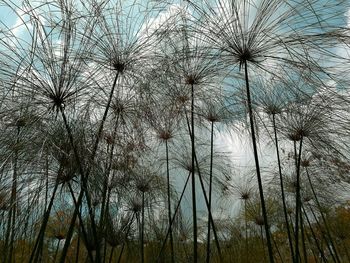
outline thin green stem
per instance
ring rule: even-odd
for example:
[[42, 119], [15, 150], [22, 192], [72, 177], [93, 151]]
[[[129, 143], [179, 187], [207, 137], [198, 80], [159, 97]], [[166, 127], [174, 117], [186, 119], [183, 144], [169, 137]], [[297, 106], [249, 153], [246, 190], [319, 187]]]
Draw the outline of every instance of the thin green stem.
[[113, 246], [111, 249], [111, 251], [109, 257], [109, 263], [112, 263], [113, 255], [115, 247]]
[[40, 228], [38, 236], [35, 243], [34, 247], [30, 256], [29, 263], [38, 261], [37, 260], [39, 252], [40, 254], [40, 249], [43, 242], [45, 232], [50, 215], [51, 211], [54, 201], [57, 189], [58, 189], [58, 182], [56, 182], [53, 191], [48, 207], [46, 210], [44, 215], [42, 224]]
[[[69, 229], [66, 239], [63, 252], [60, 261], [60, 263], [64, 262], [72, 236], [75, 222], [79, 208], [83, 200], [84, 193], [86, 196], [88, 207], [89, 214], [91, 221], [92, 229], [94, 238], [97, 246], [96, 251], [96, 263], [100, 262], [100, 258], [99, 239], [97, 235], [97, 231], [93, 213], [92, 209], [90, 196], [87, 190], [87, 180], [92, 167], [90, 166], [86, 172], [84, 173], [78, 153], [74, 143], [73, 136], [63, 109], [62, 106], [59, 109], [63, 118], [66, 129], [68, 133], [70, 142], [74, 151], [74, 154], [78, 165], [82, 180], [82, 184], [81, 191], [78, 198], [77, 203], [78, 207], [74, 211], [73, 215]], [[93, 164], [98, 147], [100, 139], [104, 125], [110, 106], [114, 92], [116, 86], [119, 73], [117, 73], [114, 79], [105, 110], [98, 130], [96, 139], [93, 147], [92, 152], [90, 159], [91, 165]]]
[[192, 164], [191, 163], [192, 171], [192, 202], [193, 224], [193, 263], [197, 263], [198, 259], [198, 255], [197, 230], [198, 232], [197, 225], [197, 220], [196, 195], [195, 174], [195, 142], [194, 121], [194, 86], [192, 83], [191, 88], [191, 138]]
[[[88, 207], [88, 213], [90, 218], [93, 237], [97, 247], [96, 250], [96, 263], [100, 262], [100, 252], [97, 231], [94, 214], [92, 207], [92, 205], [90, 195], [88, 191], [88, 185], [87, 181], [88, 171], [86, 174], [85, 172], [82, 165], [80, 156], [79, 155], [75, 144], [74, 141], [73, 135], [63, 108], [61, 107], [60, 106], [60, 110], [64, 123], [65, 127], [68, 133], [69, 140], [74, 152], [75, 159], [78, 165], [79, 172], [81, 176], [82, 185], [81, 186], [81, 192], [84, 194], [85, 193], [87, 203]], [[83, 199], [78, 198], [78, 202], [76, 204], [75, 202], [76, 206], [75, 212], [79, 213], [79, 208]], [[66, 239], [66, 243], [71, 241]], [[81, 217], [80, 213], [78, 217]], [[75, 218], [76, 220], [76, 215]]]
[[288, 239], [291, 256], [292, 260], [294, 260], [293, 242], [292, 239], [289, 222], [288, 218], [286, 202], [284, 188], [283, 178], [281, 164], [279, 150], [279, 146], [277, 132], [275, 116], [275, 114], [272, 114], [273, 127], [274, 131], [274, 137], [275, 141], [276, 151], [278, 166], [280, 183], [281, 193], [283, 208], [284, 217], [286, 226]]
[[315, 242], [317, 249], [319, 252], [324, 262], [328, 262], [324, 254], [323, 250], [320, 246], [317, 238], [313, 229], [310, 221], [305, 209], [303, 205], [302, 204], [302, 209], [306, 220], [308, 224], [311, 234]]
[[[302, 214], [300, 211], [300, 226], [301, 232], [302, 244], [303, 252], [304, 262], [307, 263], [308, 261], [308, 257], [306, 247], [305, 237], [304, 224]], [[301, 204], [301, 209], [302, 207], [302, 202]]]
[[[78, 237], [77, 244], [76, 253], [75, 262], [78, 263], [79, 261], [80, 244], [81, 232], [80, 228], [78, 228], [78, 235], [77, 239]], [[81, 223], [80, 221], [79, 223]]]
[[[209, 209], [209, 203], [204, 184], [203, 180], [201, 175], [200, 168], [197, 156], [195, 151], [194, 150], [195, 160], [196, 166], [199, 179], [202, 191], [205, 201], [206, 207], [207, 207], [210, 219], [211, 225], [213, 232], [216, 245], [220, 259], [221, 262], [222, 260], [222, 255], [218, 237], [212, 214], [210, 210]], [[188, 129], [190, 134], [191, 134], [191, 130], [189, 120], [187, 115], [185, 111]]]
[[[248, 200], [244, 199], [244, 214], [245, 220], [244, 218], [245, 222], [245, 247], [246, 257], [249, 258], [249, 247], [248, 240], [249, 242], [248, 235], [248, 228], [247, 211], [247, 201]], [[249, 262], [249, 259], [248, 260]]]
[[299, 145], [299, 151], [297, 154], [296, 147], [296, 143], [294, 140], [294, 151], [296, 166], [296, 177], [297, 175], [296, 182], [296, 204], [295, 225], [295, 262], [298, 263], [300, 260], [299, 239], [299, 222], [301, 211], [301, 196], [300, 187], [301, 189], [300, 182], [300, 171], [301, 157], [302, 151], [303, 137], [301, 137]]
[[[315, 213], [311, 206], [309, 206], [311, 212], [319, 230], [322, 236], [323, 240], [324, 240], [330, 255], [332, 258], [334, 262], [339, 262], [336, 259], [335, 254], [334, 256], [333, 250], [327, 239], [327, 237], [323, 230], [323, 227], [319, 221], [318, 218]], [[322, 248], [322, 244], [321, 242], [321, 246]]]
[[251, 134], [253, 146], [255, 164], [258, 183], [259, 193], [262, 210], [263, 217], [264, 221], [266, 239], [267, 241], [268, 251], [270, 263], [274, 263], [273, 249], [271, 241], [269, 226], [267, 215], [267, 214], [264, 195], [261, 175], [258, 155], [256, 138], [254, 124], [252, 105], [249, 83], [248, 69], [248, 65], [246, 60], [244, 60], [245, 77], [246, 87], [247, 99], [249, 115], [250, 122]]
[[145, 205], [145, 193], [146, 192], [142, 191], [142, 200], [141, 217], [141, 234], [140, 239], [141, 259], [141, 263], [144, 263], [144, 233], [145, 215], [144, 211]]
[[[66, 235], [66, 239], [61, 255], [59, 262], [60, 263], [65, 263], [65, 259], [70, 245], [71, 238], [72, 238], [76, 220], [79, 213], [79, 207], [75, 205], [75, 209], [72, 216], [68, 231]], [[80, 191], [77, 201], [77, 204], [81, 203], [84, 196], [84, 191]], [[91, 259], [93, 263], [93, 256]], [[90, 257], [90, 252], [89, 255]]]
[[315, 198], [316, 203], [321, 215], [321, 217], [326, 228], [326, 231], [328, 236], [330, 240], [330, 242], [335, 254], [336, 262], [340, 263], [341, 261], [338, 254], [337, 250], [335, 246], [332, 238], [330, 233], [330, 229], [328, 225], [327, 221], [322, 211], [322, 209], [319, 201], [315, 190], [309, 174], [307, 167], [306, 168], [306, 173], [308, 180], [310, 186], [313, 194]]
[[131, 226], [133, 222], [134, 218], [136, 214], [134, 212], [132, 216], [132, 217], [129, 223], [125, 234], [125, 238], [123, 243], [122, 246], [118, 259], [117, 263], [120, 263], [122, 258], [123, 253], [125, 246], [127, 237], [131, 228]]
[[207, 240], [206, 261], [208, 263], [210, 262], [210, 242], [211, 244], [210, 235], [211, 230], [210, 223], [210, 216], [209, 216], [211, 212], [212, 193], [212, 189], [213, 169], [213, 143], [214, 127], [214, 123], [212, 120], [211, 125], [211, 130], [210, 149], [210, 162], [209, 181], [209, 189], [208, 212], [209, 210], [208, 215], [207, 236]]
[[56, 262], [56, 258], [58, 253], [59, 247], [61, 240], [59, 239], [56, 247], [54, 256], [53, 261], [55, 263]]
[[168, 215], [169, 231], [170, 239], [171, 257], [171, 262], [174, 263], [175, 263], [174, 252], [174, 248], [173, 237], [171, 219], [171, 202], [170, 183], [170, 179], [169, 160], [169, 155], [168, 144], [168, 140], [165, 140], [166, 154], [166, 165], [167, 181], [167, 185], [168, 211]]
[[[300, 212], [300, 223], [301, 237], [301, 241], [303, 246], [303, 250], [304, 262], [306, 263], [308, 262], [307, 257], [308, 259], [307, 255], [305, 239], [305, 235], [304, 222], [301, 211]], [[302, 209], [302, 205], [303, 205], [301, 202], [300, 207], [301, 205], [300, 209]]]
[[13, 167], [12, 184], [11, 188], [10, 207], [8, 219], [7, 229], [5, 241], [4, 262], [12, 262], [13, 251], [15, 231], [15, 225], [17, 206], [17, 181], [18, 173], [17, 169], [18, 165], [18, 150], [20, 130], [20, 126], [17, 126], [17, 130], [16, 137], [14, 154], [13, 161]]
[[191, 172], [189, 172], [181, 194], [178, 202], [171, 220], [170, 226], [169, 224], [168, 229], [162, 245], [156, 261], [156, 262], [160, 262], [161, 257], [162, 253], [164, 250], [166, 243], [168, 237], [170, 233], [170, 228], [173, 224], [175, 220], [176, 216], [177, 213], [180, 207], [181, 203], [183, 197], [189, 181], [191, 174]]

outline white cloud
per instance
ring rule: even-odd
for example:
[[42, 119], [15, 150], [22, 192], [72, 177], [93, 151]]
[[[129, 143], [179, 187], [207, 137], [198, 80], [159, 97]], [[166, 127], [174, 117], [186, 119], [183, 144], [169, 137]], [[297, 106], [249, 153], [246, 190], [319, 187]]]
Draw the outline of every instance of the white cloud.
[[17, 37], [19, 36], [27, 30], [31, 31], [33, 27], [32, 26], [30, 23], [30, 20], [28, 15], [23, 10], [19, 9], [15, 12], [17, 12], [18, 16], [15, 23], [11, 28], [11, 31], [14, 36]]

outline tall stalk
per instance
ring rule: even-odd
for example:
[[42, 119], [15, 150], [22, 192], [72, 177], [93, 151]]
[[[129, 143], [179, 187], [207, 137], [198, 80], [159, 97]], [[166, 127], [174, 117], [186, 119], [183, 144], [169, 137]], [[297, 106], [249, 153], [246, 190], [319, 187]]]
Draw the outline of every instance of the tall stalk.
[[[84, 228], [84, 224], [81, 211], [82, 209], [82, 207], [80, 207], [80, 210], [78, 214], [79, 225], [79, 229], [81, 229], [81, 233], [84, 240], [88, 240], [89, 237], [85, 227]], [[77, 207], [77, 199], [75, 197], [73, 189], [70, 183], [70, 182], [67, 183], [69, 191], [72, 197], [74, 205]], [[90, 258], [91, 259], [93, 258], [90, 250], [87, 247], [88, 251], [88, 255]]]
[[259, 192], [262, 211], [264, 222], [266, 239], [267, 241], [268, 250], [270, 263], [274, 263], [273, 251], [272, 246], [269, 227], [265, 202], [263, 190], [262, 180], [260, 172], [260, 168], [258, 156], [256, 138], [254, 124], [252, 106], [250, 91], [249, 83], [248, 68], [247, 60], [245, 58], [244, 62], [245, 76], [246, 88], [248, 107], [250, 123], [251, 130], [251, 134], [253, 145], [255, 163], [258, 182]]
[[210, 223], [211, 203], [212, 199], [212, 187], [213, 167], [213, 143], [214, 125], [214, 121], [211, 121], [211, 130], [210, 149], [210, 162], [209, 181], [209, 191], [208, 196], [209, 194], [209, 198], [208, 203], [209, 201], [208, 208], [208, 216], [207, 235], [207, 243], [206, 258], [206, 262], [209, 263], [210, 261], [210, 234], [211, 230]]
[[140, 243], [141, 263], [144, 263], [144, 229], [145, 217], [144, 219], [145, 213], [144, 214], [145, 206], [145, 193], [146, 192], [142, 191], [142, 200], [141, 217], [141, 228], [140, 239]]
[[[301, 231], [302, 245], [303, 250], [304, 262], [307, 263], [308, 261], [308, 259], [306, 247], [305, 237], [304, 224], [302, 214], [300, 210], [300, 227]], [[301, 210], [302, 208], [302, 202], [301, 204]]]
[[[220, 259], [221, 262], [222, 260], [222, 255], [218, 237], [212, 214], [210, 210], [209, 209], [209, 202], [206, 192], [205, 186], [201, 175], [200, 168], [198, 160], [195, 149], [194, 151], [195, 163], [196, 165], [198, 176], [201, 187], [205, 202], [206, 206], [207, 207], [211, 225], [213, 232], [215, 240], [216, 245]], [[191, 134], [191, 132], [190, 123], [186, 112], [185, 112], [188, 129], [190, 134]]]
[[162, 245], [157, 259], [156, 262], [160, 262], [162, 253], [164, 250], [167, 240], [168, 237], [170, 233], [170, 228], [174, 222], [176, 217], [176, 215], [180, 207], [182, 199], [184, 195], [185, 191], [187, 187], [187, 185], [192, 174], [192, 172], [189, 172], [183, 189], [179, 199], [173, 215], [171, 221], [170, 226], [169, 224], [168, 229]]
[[296, 182], [296, 204], [295, 225], [295, 230], [294, 228], [295, 234], [295, 258], [294, 262], [297, 263], [300, 261], [299, 240], [299, 222], [301, 210], [301, 204], [300, 183], [300, 173], [301, 157], [303, 138], [301, 135], [299, 147], [299, 151], [297, 154], [296, 147], [296, 141], [294, 141], [294, 151], [296, 166], [296, 177], [297, 175]]
[[249, 242], [248, 237], [248, 228], [247, 211], [247, 200], [245, 197], [244, 202], [244, 213], [245, 229], [245, 249], [247, 260], [249, 260], [249, 247], [248, 240]]
[[[76, 263], [79, 262], [80, 248], [80, 247], [81, 231], [79, 227], [78, 230], [78, 235], [77, 239], [78, 237], [77, 243], [76, 254], [75, 261]], [[81, 221], [79, 221], [79, 224], [81, 224]]]
[[120, 263], [122, 258], [123, 253], [125, 246], [126, 240], [128, 235], [136, 213], [133, 213], [133, 214], [129, 223], [127, 227], [127, 229], [125, 235], [125, 239], [122, 245], [122, 247], [120, 253], [118, 257], [117, 263]]
[[59, 247], [61, 240], [62, 239], [58, 239], [58, 241], [56, 247], [54, 256], [53, 261], [53, 263], [57, 262], [56, 261], [56, 258], [58, 253]]
[[170, 184], [170, 180], [169, 161], [168, 140], [168, 139], [165, 140], [166, 154], [166, 161], [167, 179], [167, 188], [168, 214], [169, 233], [170, 237], [171, 258], [171, 262], [174, 263], [175, 263], [174, 252], [174, 248], [173, 237], [171, 219], [171, 203]]
[[[60, 258], [59, 263], [65, 263], [66, 256], [70, 245], [70, 241], [73, 235], [75, 224], [77, 217], [80, 212], [80, 208], [76, 206], [75, 207], [72, 218], [70, 223], [69, 228], [66, 235], [66, 240], [63, 249], [61, 253], [61, 257]], [[82, 191], [80, 191], [77, 201], [77, 204], [81, 203], [84, 196], [84, 192]], [[93, 262], [93, 258], [92, 256], [92, 260]]]
[[[100, 262], [100, 255], [98, 237], [97, 233], [97, 229], [94, 217], [94, 213], [92, 208], [92, 204], [90, 195], [88, 191], [88, 186], [87, 179], [88, 173], [85, 173], [81, 161], [82, 161], [78, 153], [78, 151], [74, 142], [73, 134], [72, 133], [71, 128], [68, 123], [64, 110], [62, 106], [60, 106], [60, 110], [62, 118], [63, 118], [64, 124], [68, 134], [69, 139], [71, 146], [73, 149], [75, 159], [77, 163], [82, 182], [81, 188], [81, 192], [85, 195], [88, 207], [88, 213], [90, 218], [93, 237], [97, 247], [96, 250], [96, 262]], [[76, 208], [74, 211], [75, 214], [75, 210], [78, 214], [79, 213], [79, 209], [81, 205], [83, 198], [79, 199], [79, 197], [77, 202], [73, 202], [76, 204]], [[70, 238], [68, 241], [68, 235], [65, 243], [70, 242]], [[78, 215], [81, 217], [81, 214]], [[91, 164], [92, 166], [92, 161]], [[75, 218], [76, 220], [76, 215]], [[75, 225], [75, 220], [74, 223]]]
[[29, 263], [37, 261], [40, 253], [43, 242], [45, 232], [50, 215], [51, 211], [54, 201], [57, 189], [58, 189], [58, 181], [56, 181], [54, 189], [49, 203], [48, 207], [45, 212], [44, 215], [41, 227], [40, 228], [39, 233], [36, 240], [34, 247], [30, 256]]
[[48, 198], [48, 189], [49, 173], [49, 162], [48, 153], [46, 153], [45, 158], [46, 156], [45, 161], [45, 178], [46, 176], [45, 185], [45, 201], [44, 210], [45, 212], [47, 208]]
[[341, 262], [336, 248], [334, 244], [333, 239], [330, 233], [330, 229], [328, 225], [327, 221], [322, 211], [321, 206], [319, 201], [315, 190], [309, 174], [308, 169], [306, 166], [306, 173], [308, 180], [310, 186], [313, 194], [315, 198], [316, 203], [321, 215], [322, 220], [326, 228], [326, 231], [329, 239], [336, 258], [336, 262]]
[[17, 131], [16, 135], [15, 148], [13, 160], [13, 167], [12, 184], [11, 188], [10, 207], [8, 218], [6, 234], [5, 241], [4, 262], [12, 262], [13, 248], [14, 242], [16, 217], [17, 205], [17, 181], [18, 173], [17, 169], [18, 163], [18, 149], [20, 129], [21, 125], [17, 125]]
[[280, 183], [281, 193], [283, 208], [284, 217], [287, 231], [289, 246], [292, 260], [294, 261], [294, 258], [293, 243], [290, 228], [287, 211], [284, 188], [283, 178], [281, 164], [279, 150], [278, 138], [277, 133], [276, 122], [275, 117], [275, 113], [273, 113], [272, 116], [275, 143], [278, 166]]
[[191, 159], [192, 175], [192, 201], [193, 223], [193, 262], [196, 263], [198, 258], [198, 254], [197, 233], [197, 217], [196, 204], [196, 200], [195, 173], [195, 143], [194, 122], [194, 85], [192, 82], [191, 87], [191, 147], [192, 155]]
[[[114, 127], [112, 136], [112, 140], [113, 140], [110, 152], [109, 151], [108, 152], [109, 148], [107, 145], [107, 155], [108, 153], [109, 152], [109, 157], [107, 163], [105, 178], [104, 183], [103, 181], [102, 198], [102, 202], [100, 214], [99, 231], [102, 231], [105, 224], [105, 219], [108, 213], [109, 198], [108, 191], [108, 184], [110, 172], [111, 170], [113, 157], [114, 153], [115, 143], [114, 141], [116, 137], [116, 135], [119, 119], [120, 114], [118, 112], [116, 121]], [[104, 242], [104, 256], [103, 258], [105, 263], [105, 258], [106, 258], [105, 254], [106, 250], [106, 239]]]
[[[330, 255], [332, 258], [334, 262], [340, 263], [342, 261], [338, 261], [333, 252], [333, 248], [332, 247], [329, 243], [327, 239], [328, 238], [326, 234], [322, 231], [323, 227], [319, 221], [319, 220], [311, 206], [309, 206], [311, 212], [319, 230], [321, 233], [322, 237], [325, 242], [325, 244], [328, 250]], [[321, 245], [322, 247], [322, 244]]]
[[107, 262], [112, 263], [113, 255], [115, 247], [113, 246], [111, 249], [109, 257], [109, 261]]
[[98, 130], [96, 139], [93, 147], [91, 156], [90, 161], [91, 165], [85, 173], [82, 167], [81, 161], [74, 143], [73, 137], [66, 116], [61, 105], [59, 109], [61, 113], [67, 131], [69, 136], [70, 142], [74, 151], [74, 154], [78, 165], [82, 180], [82, 184], [81, 191], [78, 198], [77, 202], [77, 206], [74, 211], [71, 223], [69, 229], [69, 235], [67, 235], [65, 243], [60, 262], [63, 263], [72, 237], [75, 221], [81, 205], [83, 198], [85, 193], [88, 205], [88, 209], [91, 222], [92, 230], [95, 242], [97, 246], [96, 251], [96, 262], [100, 262], [100, 258], [99, 239], [97, 235], [97, 230], [94, 218], [94, 214], [92, 210], [91, 201], [89, 194], [87, 191], [87, 180], [92, 167], [100, 140], [100, 139], [110, 106], [119, 75], [119, 70], [115, 76], [106, 107]]
[[310, 230], [313, 238], [315, 241], [317, 249], [319, 252], [321, 256], [323, 261], [326, 262], [327, 262], [327, 260], [324, 254], [324, 252], [320, 245], [319, 244], [318, 240], [317, 239], [316, 235], [313, 229], [310, 221], [305, 209], [303, 205], [302, 204], [302, 209]]
[[266, 251], [265, 247], [265, 244], [263, 232], [264, 232], [263, 227], [262, 225], [259, 226], [260, 230], [260, 235], [262, 247], [263, 255], [264, 255], [263, 257], [265, 262], [267, 259]]

